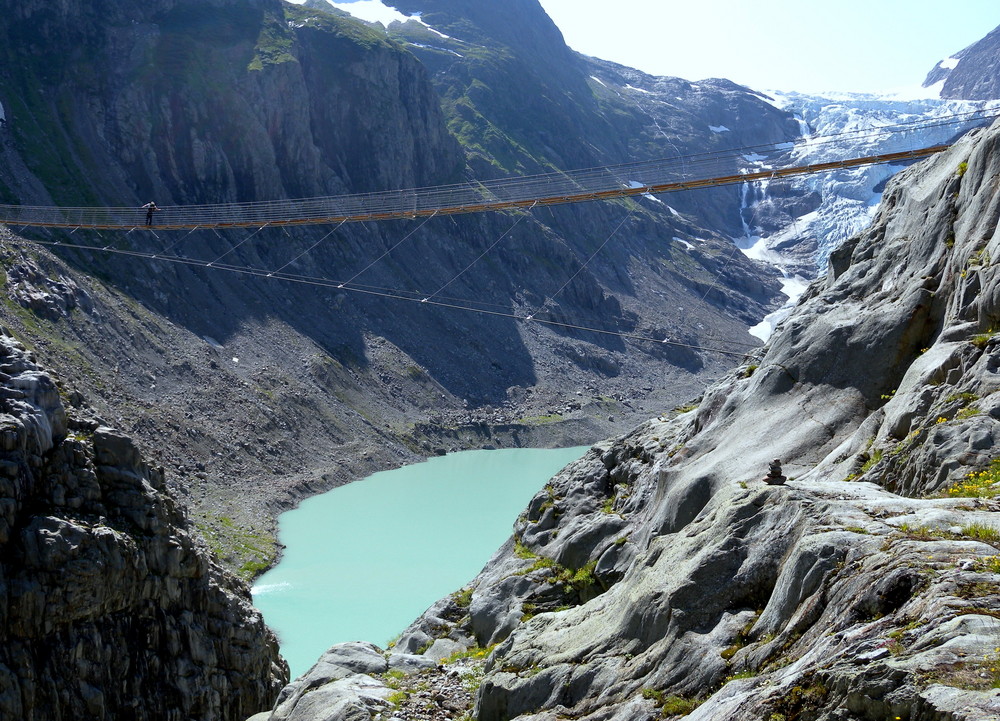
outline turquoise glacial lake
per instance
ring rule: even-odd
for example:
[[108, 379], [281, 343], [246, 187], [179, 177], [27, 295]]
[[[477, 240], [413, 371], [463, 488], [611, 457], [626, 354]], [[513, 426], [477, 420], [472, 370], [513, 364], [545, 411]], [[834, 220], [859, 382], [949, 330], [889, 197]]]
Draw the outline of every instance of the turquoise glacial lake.
[[382, 472], [303, 501], [298, 508], [279, 517], [279, 539], [286, 547], [280, 564], [258, 579], [252, 590], [254, 602], [279, 638], [282, 653], [289, 662], [293, 679], [308, 670], [332, 644], [351, 641], [368, 641], [384, 647], [433, 603], [471, 581], [511, 533], [514, 521], [544, 484], [566, 464], [581, 457], [589, 446], [553, 450], [523, 449], [459, 452], [395, 470]]

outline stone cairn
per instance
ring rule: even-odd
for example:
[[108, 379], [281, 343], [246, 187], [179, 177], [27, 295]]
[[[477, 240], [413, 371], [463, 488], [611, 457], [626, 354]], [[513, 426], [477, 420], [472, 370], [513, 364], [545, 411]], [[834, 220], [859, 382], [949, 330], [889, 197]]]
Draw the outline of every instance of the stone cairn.
[[787, 479], [782, 473], [781, 463], [780, 459], [776, 459], [769, 463], [769, 471], [763, 480], [770, 485], [783, 485]]

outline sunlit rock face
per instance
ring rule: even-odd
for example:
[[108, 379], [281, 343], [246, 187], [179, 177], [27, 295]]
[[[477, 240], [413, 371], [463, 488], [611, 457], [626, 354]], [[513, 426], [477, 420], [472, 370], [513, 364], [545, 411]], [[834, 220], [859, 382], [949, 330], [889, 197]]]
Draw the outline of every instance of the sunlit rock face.
[[[993, 461], [1000, 447], [997, 323], [1000, 319], [1000, 277], [989, 259], [1000, 253], [1000, 194], [992, 180], [1000, 170], [1000, 125], [971, 133], [950, 150], [907, 169], [889, 184], [874, 223], [833, 253], [826, 277], [816, 282], [763, 348], [676, 417], [652, 420], [620, 439], [603, 443], [552, 479], [516, 522], [513, 536], [467, 589], [437, 603], [396, 642], [403, 653], [438, 647], [490, 649], [472, 716], [483, 721], [653, 719], [685, 712], [698, 721], [756, 720], [783, 716], [825, 720], [897, 717], [922, 720], [990, 718], [998, 701], [991, 687], [1000, 632], [995, 499], [971, 497], [970, 486], [1000, 484]], [[360, 670], [355, 680], [288, 688], [298, 701], [271, 718], [320, 719], [337, 702], [350, 703], [358, 718], [373, 718], [387, 710], [385, 684]]]
[[941, 98], [976, 100], [997, 99], [1000, 95], [1000, 26], [982, 39], [948, 58], [944, 59], [929, 72], [924, 82], [925, 87], [941, 86], [940, 93]]

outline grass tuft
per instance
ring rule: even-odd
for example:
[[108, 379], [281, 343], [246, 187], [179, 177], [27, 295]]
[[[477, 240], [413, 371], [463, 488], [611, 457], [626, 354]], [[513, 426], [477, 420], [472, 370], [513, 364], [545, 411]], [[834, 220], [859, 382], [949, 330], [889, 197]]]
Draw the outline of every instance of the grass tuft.
[[1000, 529], [989, 525], [977, 523], [971, 523], [962, 527], [961, 534], [965, 536], [988, 542], [996, 542], [1000, 541]]
[[994, 459], [986, 469], [969, 473], [965, 478], [946, 489], [945, 496], [950, 497], [992, 498], [1000, 495], [1000, 459]]

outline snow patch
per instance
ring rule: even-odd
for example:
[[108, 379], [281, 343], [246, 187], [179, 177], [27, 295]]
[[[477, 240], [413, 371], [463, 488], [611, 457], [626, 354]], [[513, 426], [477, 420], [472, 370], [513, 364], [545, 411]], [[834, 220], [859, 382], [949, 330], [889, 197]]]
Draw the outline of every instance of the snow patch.
[[626, 89], [635, 91], [640, 93], [647, 94], [653, 94], [651, 91], [633, 86], [627, 83], [625, 86]]
[[601, 85], [605, 87], [607, 87], [607, 86], [602, 80], [595, 76], [590, 76], [590, 78]]
[[795, 276], [783, 278], [781, 292], [787, 296], [788, 300], [776, 311], [767, 315], [762, 321], [748, 330], [750, 334], [758, 338], [764, 342], [768, 341], [775, 328], [787, 317], [809, 285], [809, 281], [795, 274]]
[[956, 68], [960, 61], [960, 58], [950, 57], [941, 61], [938, 66], [939, 68], [948, 70], [952, 70]]
[[729, 128], [723, 125], [716, 126], [712, 125], [708, 125], [710, 130], [715, 133], [719, 133], [730, 132]]
[[754, 153], [743, 154], [743, 159], [751, 163], [758, 163], [767, 159], [767, 156], [762, 155], [754, 152]]
[[[351, 15], [360, 20], [371, 23], [380, 23], [387, 28], [393, 22], [405, 23], [409, 21], [416, 21], [438, 36], [445, 39], [452, 39], [451, 37], [435, 29], [422, 20], [420, 12], [408, 16], [391, 6], [386, 4], [381, 0], [354, 0], [350, 2], [334, 2], [329, 3], [334, 7]], [[295, 3], [300, 0], [291, 0]]]
[[[637, 189], [646, 187], [646, 184], [635, 181], [628, 181], [628, 187], [631, 189]], [[643, 193], [642, 196], [652, 201], [662, 204], [664, 204], [662, 200], [649, 193]]]
[[672, 239], [677, 242], [683, 244], [687, 250], [692, 250], [695, 246], [688, 241], [678, 237], [674, 236]]
[[332, 6], [347, 13], [360, 20], [373, 23], [381, 23], [386, 26], [393, 22], [405, 22], [412, 18], [391, 7], [387, 6], [380, 0], [357, 0], [353, 2], [329, 2]]
[[411, 16], [410, 19], [418, 22], [424, 26], [428, 30], [434, 34], [444, 39], [455, 39], [450, 36], [441, 32], [427, 24], [418, 13], [417, 15]]
[[412, 46], [446, 53], [451, 54], [455, 56], [461, 58], [465, 56], [453, 50], [436, 46], [418, 43], [411, 43]]

